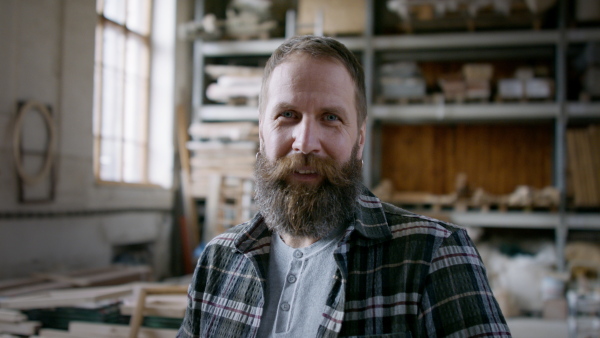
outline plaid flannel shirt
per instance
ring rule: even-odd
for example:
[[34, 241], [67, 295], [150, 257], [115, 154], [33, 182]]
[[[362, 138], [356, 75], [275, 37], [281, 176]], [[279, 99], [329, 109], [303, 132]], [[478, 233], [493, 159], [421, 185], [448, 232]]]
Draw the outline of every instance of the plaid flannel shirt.
[[[382, 202], [365, 188], [359, 199], [355, 222], [348, 227], [334, 254], [338, 267], [322, 316], [318, 337], [376, 336], [394, 337], [510, 337], [510, 331], [489, 286], [485, 269], [478, 253], [465, 230], [450, 224], [415, 214]], [[256, 337], [264, 305], [271, 235], [259, 213], [254, 219], [231, 229], [213, 239], [200, 257], [189, 290], [187, 311], [177, 337]]]

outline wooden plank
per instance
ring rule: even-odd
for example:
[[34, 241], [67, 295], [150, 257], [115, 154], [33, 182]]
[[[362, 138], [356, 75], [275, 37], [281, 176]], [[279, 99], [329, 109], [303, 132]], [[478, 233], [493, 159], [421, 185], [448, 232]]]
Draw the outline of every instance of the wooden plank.
[[9, 279], [0, 281], [0, 290], [8, 289], [17, 287], [21, 287], [29, 285], [37, 284], [46, 281], [42, 278], [36, 277], [28, 277], [26, 278], [21, 278]]
[[590, 180], [589, 184], [590, 194], [590, 202], [591, 206], [600, 206], [600, 180], [599, 176], [600, 160], [600, 148], [598, 145], [597, 130], [597, 126], [592, 125], [585, 129], [586, 143], [586, 150], [588, 154], [589, 160], [589, 169]]
[[37, 284], [26, 285], [22, 287], [17, 287], [9, 289], [6, 289], [0, 292], [0, 297], [8, 297], [19, 296], [49, 290], [62, 289], [71, 287], [71, 284], [66, 282], [48, 281], [44, 281]]
[[79, 289], [64, 291], [56, 291], [39, 294], [32, 296], [23, 296], [4, 299], [0, 299], [0, 308], [6, 308], [22, 310], [58, 307], [75, 306], [84, 303], [92, 303], [109, 299], [114, 299], [132, 294], [132, 285], [126, 286], [121, 286], [87, 289]]
[[130, 327], [129, 338], [137, 338], [140, 330], [144, 315], [144, 311], [146, 303], [146, 297], [149, 295], [161, 294], [162, 295], [179, 294], [187, 296], [187, 286], [176, 285], [178, 286], [151, 287], [145, 288], [141, 288], [137, 298], [136, 307], [131, 318], [130, 323]]
[[41, 326], [41, 322], [37, 321], [23, 321], [25, 322], [13, 323], [6, 323], [0, 322], [0, 332], [21, 335], [34, 335]]
[[566, 135], [567, 145], [567, 149], [568, 167], [570, 179], [570, 185], [572, 186], [573, 196], [573, 202], [576, 206], [581, 204], [582, 194], [582, 186], [585, 184], [582, 184], [583, 176], [580, 168], [581, 166], [579, 162], [580, 161], [580, 157], [578, 153], [578, 149], [576, 139], [577, 129], [569, 129]]
[[[69, 323], [69, 333], [76, 335], [81, 335], [86, 337], [103, 338], [127, 338], [130, 333], [130, 327], [125, 325], [105, 324], [78, 322], [74, 321]], [[172, 338], [176, 336], [178, 330], [168, 329], [159, 329], [141, 328], [137, 337], [140, 338]]]
[[587, 137], [584, 129], [580, 129], [575, 135], [575, 139], [578, 155], [579, 157], [580, 169], [582, 176], [582, 184], [581, 188], [582, 192], [580, 202], [578, 206], [585, 207], [591, 206], [592, 198], [592, 190], [590, 186], [590, 182], [592, 174], [590, 166], [591, 162], [587, 141]]
[[90, 338], [90, 336], [80, 335], [76, 335], [67, 331], [63, 330], [53, 329], [46, 329], [42, 328], [41, 330], [40, 328], [38, 335], [34, 337], [29, 337], [32, 338]]
[[191, 260], [193, 250], [199, 245], [201, 238], [198, 222], [198, 218], [191, 182], [189, 151], [186, 146], [188, 137], [187, 127], [189, 123], [187, 116], [187, 111], [183, 105], [179, 105], [177, 109], [177, 144], [180, 162], [180, 178], [183, 202], [183, 207], [185, 218], [184, 226], [186, 231], [182, 233], [182, 240], [186, 242], [183, 244], [184, 252], [184, 272], [190, 273], [193, 265], [187, 260]]
[[13, 323], [22, 322], [27, 320], [27, 316], [19, 311], [8, 309], [0, 309], [0, 322], [6, 322]]
[[150, 267], [146, 266], [114, 266], [107, 269], [101, 269], [88, 273], [58, 274], [49, 274], [43, 273], [37, 274], [37, 276], [56, 281], [68, 283], [74, 286], [84, 287], [100, 285], [120, 284], [127, 282], [147, 279], [147, 276], [151, 271]]
[[[146, 302], [143, 313], [144, 316], [151, 316], [171, 318], [183, 318], [187, 307], [187, 294], [181, 295], [154, 295], [146, 297]], [[124, 301], [120, 308], [120, 313], [123, 315], [133, 315], [135, 308], [135, 303], [128, 299]]]

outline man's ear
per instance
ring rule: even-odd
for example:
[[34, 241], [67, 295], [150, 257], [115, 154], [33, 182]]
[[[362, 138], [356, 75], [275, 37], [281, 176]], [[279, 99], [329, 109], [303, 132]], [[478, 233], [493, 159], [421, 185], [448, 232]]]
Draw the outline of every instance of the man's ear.
[[358, 139], [358, 146], [357, 159], [362, 160], [364, 145], [365, 147], [366, 137], [366, 131], [367, 123], [366, 118], [359, 130]]

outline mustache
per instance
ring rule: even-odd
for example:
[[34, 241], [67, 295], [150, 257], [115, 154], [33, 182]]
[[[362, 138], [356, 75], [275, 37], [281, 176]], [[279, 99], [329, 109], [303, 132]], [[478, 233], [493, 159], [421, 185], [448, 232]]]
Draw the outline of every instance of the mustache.
[[347, 186], [354, 183], [348, 176], [343, 174], [346, 168], [338, 163], [333, 159], [328, 157], [319, 157], [313, 154], [304, 154], [300, 153], [294, 154], [277, 159], [272, 162], [267, 159], [260, 153], [258, 155], [258, 161], [262, 161], [266, 168], [262, 173], [264, 179], [275, 181], [284, 181], [289, 176], [301, 168], [308, 167], [319, 175], [324, 177], [326, 181], [337, 186]]

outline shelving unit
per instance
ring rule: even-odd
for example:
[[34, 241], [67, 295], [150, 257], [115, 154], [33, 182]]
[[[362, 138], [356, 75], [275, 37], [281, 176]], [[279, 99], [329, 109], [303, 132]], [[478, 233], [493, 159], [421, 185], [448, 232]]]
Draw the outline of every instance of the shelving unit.
[[[566, 131], [569, 121], [582, 119], [600, 122], [600, 102], [568, 102], [567, 97], [567, 51], [570, 44], [600, 41], [600, 28], [567, 28], [565, 15], [567, 0], [559, 0], [559, 15], [557, 28], [540, 30], [519, 30], [398, 35], [374, 35], [375, 0], [365, 0], [366, 26], [363, 36], [339, 38], [341, 42], [361, 57], [365, 71], [369, 117], [367, 129], [367, 142], [364, 155], [364, 176], [366, 185], [372, 187], [381, 180], [381, 126], [388, 123], [413, 124], [515, 122], [551, 122], [554, 126], [553, 185], [561, 191], [561, 202], [558, 212], [451, 212], [448, 216], [455, 223], [467, 226], [548, 229], [555, 229], [556, 248], [561, 258], [570, 229], [600, 230], [600, 213], [576, 213], [566, 210]], [[424, 103], [404, 105], [375, 104], [373, 99], [377, 57], [380, 53], [399, 52], [434, 59], [437, 54], [431, 51], [453, 52], [460, 50], [485, 54], [486, 49], [500, 47], [511, 52], [524, 54], [524, 47], [550, 48], [554, 62], [555, 100], [551, 102], [455, 103]], [[253, 107], [230, 107], [203, 103], [204, 79], [204, 58], [252, 56], [268, 57], [285, 38], [275, 38], [268, 40], [236, 41], [194, 41], [194, 49], [193, 118], [209, 121], [257, 121], [257, 110]], [[196, 0], [196, 19], [200, 21], [204, 13], [204, 0]], [[564, 261], [558, 268], [564, 270]]]

